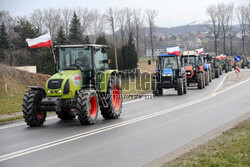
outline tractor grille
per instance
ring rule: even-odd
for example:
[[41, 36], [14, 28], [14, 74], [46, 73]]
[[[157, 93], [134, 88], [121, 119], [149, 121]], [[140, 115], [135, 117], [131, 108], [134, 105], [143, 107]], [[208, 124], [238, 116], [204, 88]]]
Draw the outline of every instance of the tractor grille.
[[63, 80], [64, 79], [53, 79], [49, 80], [48, 84], [48, 88], [51, 89], [57, 89], [61, 88], [61, 87]]

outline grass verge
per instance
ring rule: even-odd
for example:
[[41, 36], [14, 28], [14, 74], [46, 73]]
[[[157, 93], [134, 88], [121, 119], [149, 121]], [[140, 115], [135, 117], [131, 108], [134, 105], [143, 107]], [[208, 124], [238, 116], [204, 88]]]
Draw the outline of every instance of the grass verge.
[[225, 166], [246, 167], [250, 165], [250, 117], [247, 120], [239, 124], [232, 129], [226, 132], [222, 135], [211, 141], [189, 152], [183, 156], [169, 163], [165, 164], [166, 167], [178, 167], [176, 166], [188, 167], [192, 166], [199, 167], [209, 166], [214, 167]]

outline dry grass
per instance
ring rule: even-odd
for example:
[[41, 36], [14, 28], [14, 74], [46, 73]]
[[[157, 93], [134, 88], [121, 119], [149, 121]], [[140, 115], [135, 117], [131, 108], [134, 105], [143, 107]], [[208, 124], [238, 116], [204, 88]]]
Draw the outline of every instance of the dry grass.
[[39, 86], [45, 88], [45, 84], [47, 79], [51, 76], [43, 74], [35, 74], [20, 70], [15, 69], [15, 68], [0, 64], [0, 115], [13, 113], [18, 112], [22, 111], [21, 110], [22, 101], [24, 93], [28, 90], [27, 86], [31, 86], [31, 85], [35, 86]]

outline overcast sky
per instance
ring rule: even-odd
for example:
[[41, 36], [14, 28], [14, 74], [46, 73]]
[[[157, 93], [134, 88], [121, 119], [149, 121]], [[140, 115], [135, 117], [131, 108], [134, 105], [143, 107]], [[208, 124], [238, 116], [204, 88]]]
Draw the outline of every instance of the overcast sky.
[[108, 7], [122, 8], [125, 7], [140, 9], [154, 9], [158, 11], [158, 15], [156, 19], [156, 25], [163, 27], [170, 27], [188, 24], [192, 22], [197, 21], [196, 23], [203, 23], [207, 18], [206, 11], [206, 7], [213, 4], [224, 3], [228, 4], [233, 3], [234, 5], [245, 4], [250, 3], [250, 0], [0, 0], [0, 10], [5, 10], [9, 11], [12, 16], [28, 16], [34, 9], [53, 8], [69, 8], [86, 7], [90, 9], [99, 9], [100, 12], [104, 13]]

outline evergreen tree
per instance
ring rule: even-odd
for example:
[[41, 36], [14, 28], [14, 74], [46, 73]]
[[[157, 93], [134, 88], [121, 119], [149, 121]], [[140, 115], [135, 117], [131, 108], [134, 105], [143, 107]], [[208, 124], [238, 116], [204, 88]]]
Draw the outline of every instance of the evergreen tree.
[[108, 43], [104, 35], [100, 36], [97, 38], [95, 43], [101, 45], [108, 45]]
[[57, 34], [56, 39], [55, 40], [57, 45], [62, 45], [66, 43], [66, 35], [65, 34], [62, 26], [60, 26], [58, 31]]
[[8, 36], [6, 32], [6, 27], [3, 21], [0, 28], [0, 48], [4, 49], [9, 48]]
[[9, 48], [8, 36], [6, 32], [6, 28], [4, 23], [3, 21], [0, 27], [0, 62], [4, 61], [6, 56], [4, 53], [4, 50]]
[[83, 39], [83, 44], [90, 44], [89, 36], [87, 36], [89, 35], [85, 36], [84, 41]]
[[76, 14], [76, 12], [74, 12], [73, 17], [72, 15], [71, 21], [69, 33], [69, 39], [72, 44], [81, 44], [83, 43], [83, 39], [82, 35], [81, 26], [80, 20]]
[[123, 63], [123, 69], [133, 69], [137, 68], [138, 58], [137, 59], [137, 54], [134, 43], [133, 42], [132, 35], [130, 32], [129, 36], [129, 40], [127, 44], [122, 47], [122, 51]]
[[39, 36], [40, 35], [42, 34], [39, 34], [39, 29], [35, 28], [28, 20], [20, 19], [18, 22], [17, 26], [14, 27], [14, 31], [18, 34], [18, 36], [14, 41], [16, 48], [26, 48], [24, 47], [28, 48], [28, 46], [26, 40], [28, 38], [35, 38]]

